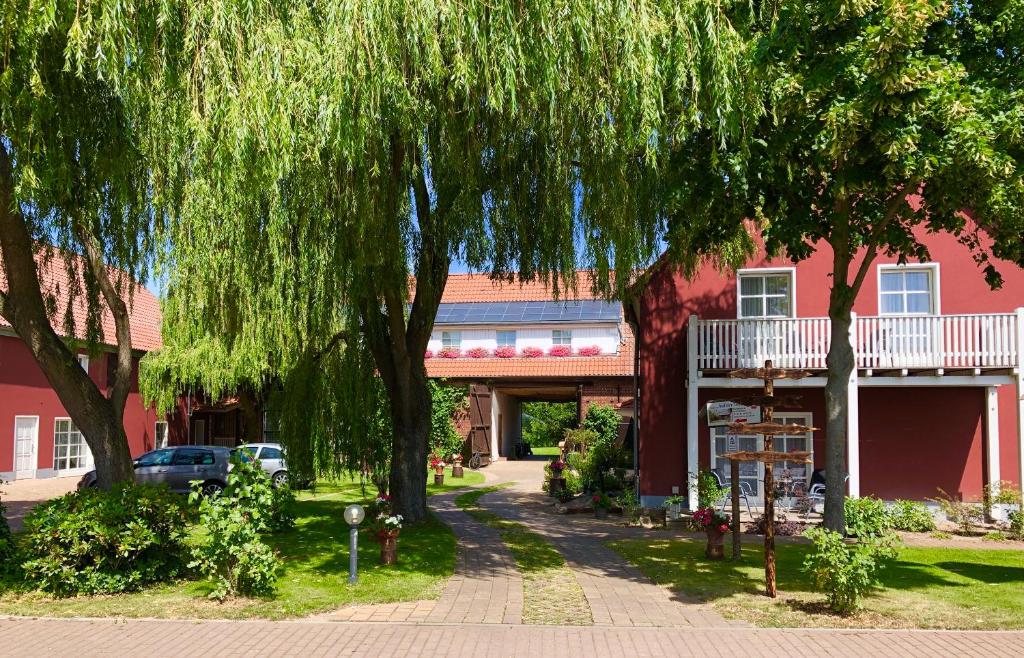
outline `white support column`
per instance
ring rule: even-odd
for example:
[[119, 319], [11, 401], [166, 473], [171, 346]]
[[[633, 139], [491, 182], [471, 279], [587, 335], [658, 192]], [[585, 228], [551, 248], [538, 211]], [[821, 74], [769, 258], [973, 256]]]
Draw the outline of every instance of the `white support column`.
[[699, 318], [695, 315], [691, 315], [688, 322], [687, 339], [686, 420], [687, 476], [688, 506], [691, 511], [697, 508], [698, 499], [696, 487], [689, 485], [696, 482], [698, 471], [698, 395], [699, 391], [697, 363], [698, 353], [697, 328], [696, 323]]
[[859, 421], [859, 377], [857, 363], [857, 347], [856, 334], [857, 318], [856, 313], [851, 313], [851, 320], [849, 337], [854, 356], [854, 365], [848, 382], [847, 405], [848, 414], [847, 421], [847, 468], [849, 477], [848, 486], [848, 496], [857, 499], [860, 495]]
[[986, 483], [991, 486], [997, 485], [1001, 481], [999, 450], [999, 422], [998, 387], [990, 386], [985, 388], [986, 400], [985, 417]]
[[1024, 491], [1024, 308], [1017, 308], [1016, 313], [1016, 344], [1017, 356], [1016, 379], [1017, 413], [1018, 476], [1018, 485], [1021, 491]]

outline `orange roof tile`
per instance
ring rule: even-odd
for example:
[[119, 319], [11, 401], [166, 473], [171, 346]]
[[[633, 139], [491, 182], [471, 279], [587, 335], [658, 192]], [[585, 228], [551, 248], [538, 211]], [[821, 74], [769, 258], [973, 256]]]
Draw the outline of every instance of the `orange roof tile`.
[[[133, 350], [151, 351], [162, 347], [161, 330], [162, 315], [158, 299], [141, 284], [131, 281], [130, 293], [125, 300], [129, 307], [132, 343]], [[73, 292], [67, 269], [66, 252], [54, 249], [37, 253], [35, 258], [40, 276], [43, 297], [52, 297], [56, 303], [56, 314], [51, 319], [51, 324], [59, 335], [66, 337], [63, 326], [63, 319], [69, 297]], [[87, 303], [83, 294], [76, 294], [71, 307], [74, 322], [74, 338], [84, 339], [87, 313]], [[104, 343], [113, 346], [116, 334], [113, 317], [105, 304], [100, 318]], [[6, 289], [6, 275], [0, 268], [0, 288]], [[114, 277], [128, 275], [120, 270], [108, 268]], [[0, 316], [0, 328], [9, 328], [10, 324]], [[81, 291], [84, 287], [80, 274], [77, 287]]]
[[428, 377], [453, 379], [500, 378], [525, 378], [632, 377], [634, 370], [634, 338], [631, 327], [625, 322], [619, 326], [623, 337], [618, 354], [587, 357], [574, 356], [568, 357], [552, 357], [546, 356], [527, 358], [519, 356], [511, 358], [475, 358], [464, 356], [453, 359], [434, 357], [425, 361]]
[[[526, 282], [515, 279], [511, 281], [491, 278], [488, 274], [449, 274], [441, 303], [475, 302], [534, 301], [554, 300], [552, 288], [548, 286], [546, 282], [537, 280]], [[578, 272], [576, 291], [559, 289], [559, 298], [574, 300], [594, 300], [602, 298], [592, 291], [592, 279], [589, 272]]]

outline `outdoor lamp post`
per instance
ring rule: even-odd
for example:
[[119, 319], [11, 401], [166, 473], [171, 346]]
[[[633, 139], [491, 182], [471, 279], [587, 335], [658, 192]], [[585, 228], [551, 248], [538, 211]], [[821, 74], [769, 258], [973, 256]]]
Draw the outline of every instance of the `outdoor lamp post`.
[[349, 584], [355, 584], [357, 580], [357, 558], [358, 526], [364, 518], [365, 514], [363, 507], [357, 504], [353, 504], [346, 507], [344, 511], [344, 518], [350, 527], [350, 559], [349, 576], [348, 580]]

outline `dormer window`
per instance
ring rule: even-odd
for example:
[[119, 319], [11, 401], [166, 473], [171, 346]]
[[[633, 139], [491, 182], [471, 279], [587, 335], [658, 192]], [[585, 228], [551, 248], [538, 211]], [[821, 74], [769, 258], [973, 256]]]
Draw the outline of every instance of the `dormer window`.
[[500, 330], [496, 332], [496, 343], [497, 347], [516, 347], [516, 331]]
[[571, 346], [572, 340], [572, 334], [571, 330], [553, 330], [552, 335], [552, 341], [553, 345], [560, 345]]
[[442, 331], [442, 348], [449, 349], [461, 349], [461, 331]]

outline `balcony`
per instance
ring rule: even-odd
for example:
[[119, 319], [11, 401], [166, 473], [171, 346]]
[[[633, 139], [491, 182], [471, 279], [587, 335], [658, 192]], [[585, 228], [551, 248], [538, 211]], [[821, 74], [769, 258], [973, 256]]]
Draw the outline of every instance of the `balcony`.
[[[983, 370], [990, 373], [1008, 374], [1021, 366], [1024, 308], [1013, 313], [952, 315], [855, 317], [851, 335], [858, 370], [868, 371], [893, 371], [903, 374], [926, 371], [930, 374], [979, 374]], [[704, 320], [693, 317], [689, 327], [690, 357], [699, 371], [726, 371], [731, 369], [757, 367], [769, 358], [779, 367], [825, 371], [830, 340], [831, 322], [827, 318]]]

